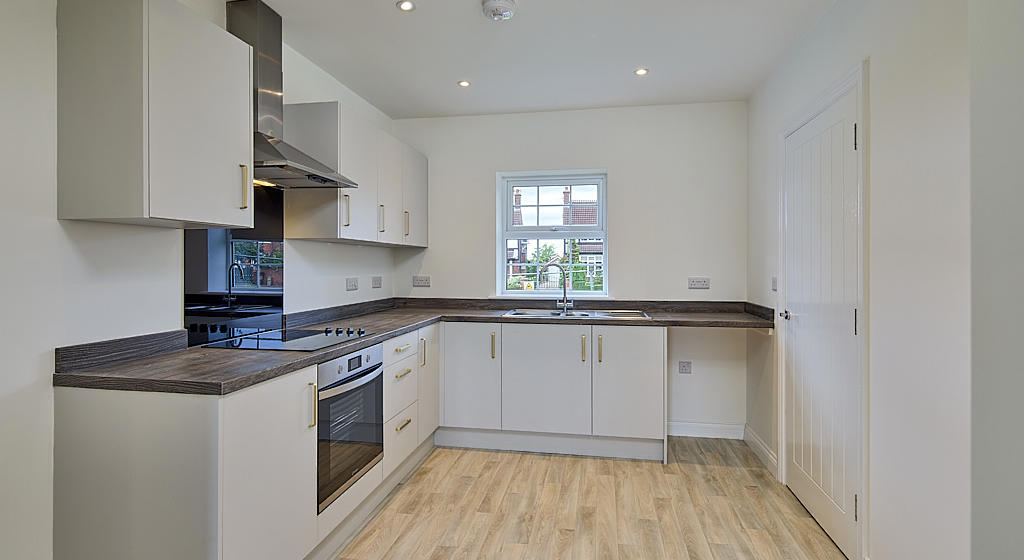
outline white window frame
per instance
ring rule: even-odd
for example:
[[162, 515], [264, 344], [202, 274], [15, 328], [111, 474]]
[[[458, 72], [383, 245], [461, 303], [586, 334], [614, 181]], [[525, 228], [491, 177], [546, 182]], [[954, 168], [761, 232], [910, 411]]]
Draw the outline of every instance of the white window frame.
[[[503, 172], [496, 173], [496, 266], [495, 291], [496, 297], [504, 297], [550, 299], [556, 295], [561, 297], [561, 290], [508, 290], [506, 283], [507, 255], [507, 239], [575, 238], [586, 239], [600, 238], [604, 240], [603, 264], [604, 274], [603, 291], [568, 291], [569, 297], [581, 299], [609, 298], [609, 243], [607, 227], [607, 169], [575, 169], [569, 170]], [[574, 184], [597, 184], [598, 225], [538, 226], [512, 226], [513, 216], [513, 188], [519, 186], [546, 186], [569, 183]]]

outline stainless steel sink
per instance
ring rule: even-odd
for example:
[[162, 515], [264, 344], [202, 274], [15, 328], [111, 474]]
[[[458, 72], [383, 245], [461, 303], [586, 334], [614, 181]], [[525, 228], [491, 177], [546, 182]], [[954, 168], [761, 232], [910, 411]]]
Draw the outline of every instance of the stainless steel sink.
[[649, 315], [642, 311], [636, 310], [571, 310], [564, 313], [558, 310], [542, 309], [514, 309], [504, 314], [505, 317], [542, 318], [599, 318], [606, 319], [610, 318], [627, 320], [630, 319], [650, 319]]

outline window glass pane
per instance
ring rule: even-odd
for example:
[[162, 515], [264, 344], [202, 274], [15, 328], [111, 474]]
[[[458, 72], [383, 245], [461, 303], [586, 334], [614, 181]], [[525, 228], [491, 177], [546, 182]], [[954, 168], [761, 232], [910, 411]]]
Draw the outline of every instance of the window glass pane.
[[560, 205], [568, 202], [566, 194], [568, 193], [569, 187], [567, 186], [543, 186], [539, 188], [539, 203], [542, 205]]
[[531, 248], [533, 251], [530, 256], [530, 261], [542, 264], [551, 263], [561, 263], [566, 262], [566, 240], [562, 239], [543, 239], [531, 241], [533, 245]]
[[566, 206], [543, 206], [539, 208], [539, 225], [544, 226], [553, 226], [568, 225]]
[[571, 198], [572, 202], [586, 202], [597, 203], [597, 185], [576, 185], [572, 187]]
[[557, 263], [566, 267], [570, 290], [584, 292], [603, 292], [605, 275], [604, 264], [604, 239], [547, 238], [538, 240], [512, 239], [506, 241], [506, 265], [505, 275], [506, 291], [542, 291], [556, 293], [562, 290], [561, 272], [555, 267], [544, 267], [549, 263]]
[[534, 207], [513, 207], [513, 225], [516, 226], [537, 226], [537, 207], [533, 206]]
[[513, 204], [530, 205], [537, 205], [537, 187], [515, 187], [513, 194]]
[[231, 279], [233, 287], [254, 290], [281, 290], [283, 286], [283, 258], [284, 246], [282, 242], [243, 240], [232, 240], [231, 245], [232, 261], [240, 266], [240, 273], [237, 269], [231, 270]]

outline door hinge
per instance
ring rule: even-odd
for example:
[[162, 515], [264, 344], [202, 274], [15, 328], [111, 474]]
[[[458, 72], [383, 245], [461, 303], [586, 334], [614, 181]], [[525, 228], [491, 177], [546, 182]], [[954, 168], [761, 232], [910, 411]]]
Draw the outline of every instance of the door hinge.
[[858, 334], [858, 321], [859, 317], [857, 308], [855, 308], [854, 311], [854, 335], [857, 336]]
[[853, 146], [855, 151], [858, 150], [858, 123], [854, 123], [854, 133]]
[[859, 509], [858, 496], [856, 493], [854, 497], [855, 498], [854, 519], [856, 523], [859, 519]]

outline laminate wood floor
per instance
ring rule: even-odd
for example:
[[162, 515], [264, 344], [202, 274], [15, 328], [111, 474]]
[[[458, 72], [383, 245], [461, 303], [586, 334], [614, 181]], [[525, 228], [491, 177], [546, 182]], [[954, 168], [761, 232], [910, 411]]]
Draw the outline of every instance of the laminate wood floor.
[[397, 487], [376, 515], [339, 556], [339, 560], [408, 559], [589, 559], [794, 560], [841, 559], [845, 558], [788, 489], [778, 483], [743, 441], [672, 437], [669, 446], [669, 465], [652, 462], [509, 452], [437, 448], [406, 482]]

